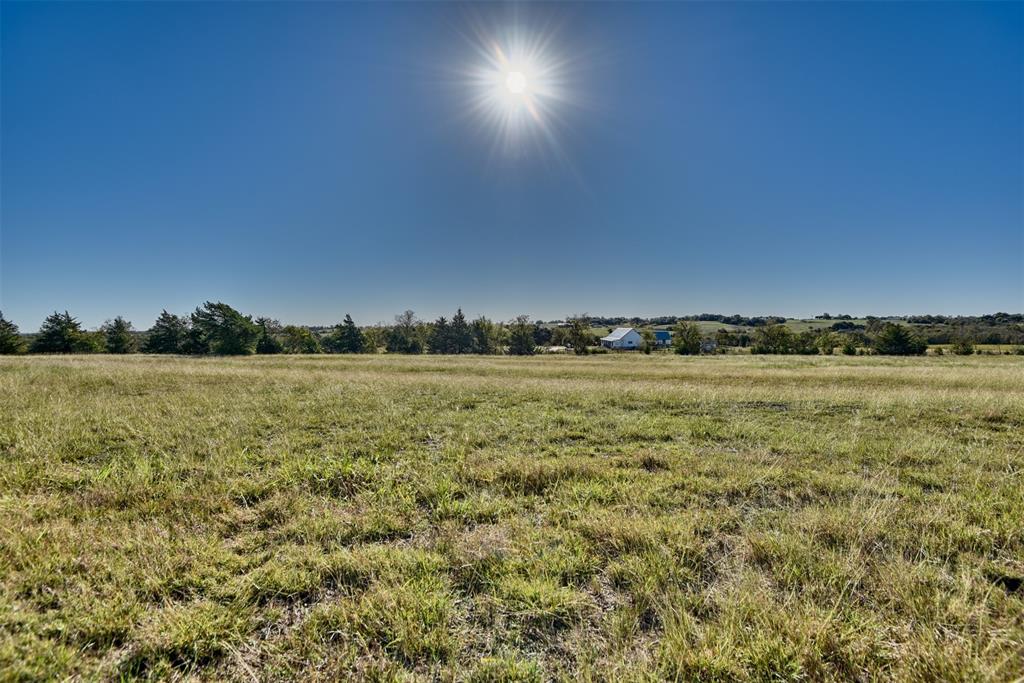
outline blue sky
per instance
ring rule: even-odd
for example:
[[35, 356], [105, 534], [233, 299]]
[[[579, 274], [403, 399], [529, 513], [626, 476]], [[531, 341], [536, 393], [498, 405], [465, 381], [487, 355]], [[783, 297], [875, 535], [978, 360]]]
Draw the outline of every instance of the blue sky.
[[[360, 324], [382, 321], [409, 307], [427, 319], [457, 308], [503, 320], [521, 312], [546, 320], [582, 311], [608, 316], [712, 312], [781, 315], [1018, 312], [1024, 309], [1024, 3], [699, 3], [500, 5], [325, 3], [3, 3], [0, 32], [0, 309], [25, 330], [34, 330], [49, 311], [68, 309], [90, 327], [121, 313], [144, 330], [163, 308], [184, 313], [208, 298], [294, 323], [333, 323], [349, 311]], [[547, 60], [565, 65], [558, 95], [538, 127], [523, 126], [513, 146], [497, 145], [500, 129], [469, 113], [475, 86], [462, 76], [483, 62], [473, 43], [482, 34], [504, 42], [514, 27], [525, 40], [548, 37]]]

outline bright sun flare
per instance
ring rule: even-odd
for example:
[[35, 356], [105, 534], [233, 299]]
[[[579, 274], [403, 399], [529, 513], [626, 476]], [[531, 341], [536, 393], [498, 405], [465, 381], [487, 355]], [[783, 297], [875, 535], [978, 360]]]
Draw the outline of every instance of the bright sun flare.
[[530, 31], [522, 24], [515, 23], [502, 29], [475, 25], [471, 42], [476, 51], [478, 62], [464, 72], [469, 89], [471, 114], [486, 131], [495, 134], [495, 147], [517, 156], [532, 147], [546, 148], [559, 154], [556, 129], [564, 124], [562, 106], [574, 103], [567, 86], [571, 62], [555, 53], [556, 36], [549, 30]]
[[512, 94], [523, 94], [527, 87], [527, 79], [524, 73], [520, 71], [512, 71], [508, 73], [505, 82], [506, 87]]

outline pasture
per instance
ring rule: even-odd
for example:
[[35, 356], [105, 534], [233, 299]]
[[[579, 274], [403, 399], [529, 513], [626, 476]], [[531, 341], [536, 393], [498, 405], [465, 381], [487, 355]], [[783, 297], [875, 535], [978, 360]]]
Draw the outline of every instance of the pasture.
[[910, 358], [606, 355], [589, 358], [341, 356], [206, 358], [88, 356], [0, 358], [0, 680], [109, 679], [285, 680], [394, 679], [520, 680], [1012, 680], [1024, 669], [1024, 358], [991, 356]]

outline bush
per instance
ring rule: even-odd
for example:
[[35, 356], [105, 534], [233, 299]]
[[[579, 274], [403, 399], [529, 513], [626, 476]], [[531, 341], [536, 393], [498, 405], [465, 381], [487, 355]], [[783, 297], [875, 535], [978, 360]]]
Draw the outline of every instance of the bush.
[[971, 355], [975, 353], [975, 346], [973, 340], [969, 337], [963, 336], [954, 340], [951, 346], [951, 352], [957, 355]]

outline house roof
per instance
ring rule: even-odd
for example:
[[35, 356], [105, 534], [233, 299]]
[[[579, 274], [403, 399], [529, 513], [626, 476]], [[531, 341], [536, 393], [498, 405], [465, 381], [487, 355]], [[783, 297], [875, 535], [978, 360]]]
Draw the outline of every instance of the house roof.
[[671, 332], [667, 330], [654, 330], [654, 333], [656, 340], [671, 340]]
[[628, 327], [621, 327], [616, 329], [608, 335], [600, 339], [603, 341], [618, 341], [634, 330], [634, 328]]

